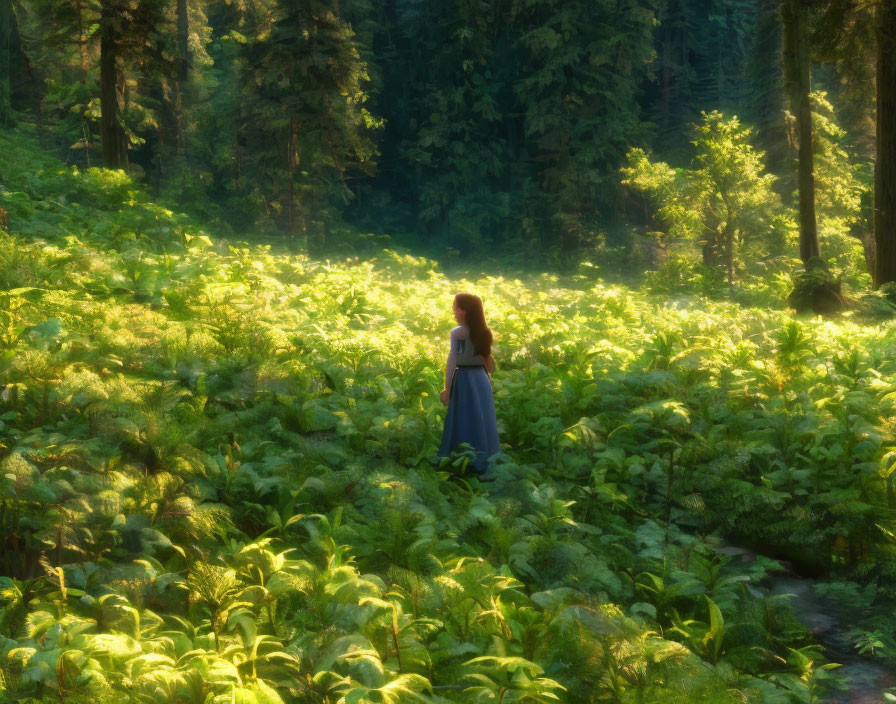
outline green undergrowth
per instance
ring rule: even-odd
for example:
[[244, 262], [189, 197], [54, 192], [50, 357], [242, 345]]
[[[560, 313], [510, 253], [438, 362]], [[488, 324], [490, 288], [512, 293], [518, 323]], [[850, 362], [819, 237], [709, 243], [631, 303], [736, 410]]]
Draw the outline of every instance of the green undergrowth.
[[[827, 578], [827, 590], [854, 600], [857, 648], [876, 642], [874, 657], [892, 658], [894, 581], [893, 336], [890, 326], [791, 318], [785, 313], [692, 297], [674, 302], [602, 281], [594, 269], [573, 275], [448, 279], [435, 261], [388, 249], [358, 260], [316, 260], [255, 244], [216, 242], [196, 223], [154, 204], [124, 175], [95, 169], [79, 173], [45, 157], [20, 135], [0, 134], [0, 203], [10, 221], [0, 238], [0, 696], [19, 702], [315, 703], [410, 702], [815, 703], [838, 686], [836, 671], [782, 597], [763, 596], [762, 581], [781, 565], [770, 557], [740, 564], [715, 549], [725, 541], [745, 544]], [[502, 448], [486, 484], [466, 472], [467, 453], [435, 463], [445, 410], [439, 401], [455, 291], [480, 294], [496, 337], [493, 381]]]

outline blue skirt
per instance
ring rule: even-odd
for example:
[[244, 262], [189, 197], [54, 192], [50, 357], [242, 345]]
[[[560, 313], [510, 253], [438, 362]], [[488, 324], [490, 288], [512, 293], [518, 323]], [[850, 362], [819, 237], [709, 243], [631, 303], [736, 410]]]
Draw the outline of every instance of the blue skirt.
[[464, 442], [470, 443], [476, 449], [476, 458], [470, 462], [473, 469], [480, 473], [485, 471], [489, 457], [500, 451], [493, 394], [490, 378], [483, 367], [457, 367], [452, 382], [440, 449], [438, 453], [438, 457], [448, 457], [457, 444]]

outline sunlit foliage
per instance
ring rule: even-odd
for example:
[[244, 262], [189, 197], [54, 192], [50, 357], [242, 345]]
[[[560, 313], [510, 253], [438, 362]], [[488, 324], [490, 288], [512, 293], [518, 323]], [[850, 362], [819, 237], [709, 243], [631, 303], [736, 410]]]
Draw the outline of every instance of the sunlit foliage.
[[[896, 561], [893, 334], [889, 325], [790, 319], [787, 312], [701, 298], [678, 302], [604, 282], [593, 266], [568, 275], [446, 277], [436, 262], [389, 249], [361, 259], [320, 261], [242, 242], [213, 241], [195, 224], [156, 205], [121, 174], [68, 171], [37, 155], [23, 138], [1, 135], [0, 147], [17, 156], [5, 170], [0, 205], [10, 213], [9, 231], [0, 233], [0, 645], [0, 693], [15, 701], [219, 703], [505, 702], [814, 702], [835, 675], [783, 598], [764, 597], [756, 587], [778, 564], [765, 558], [744, 565], [715, 550], [721, 540], [751, 539], [798, 563], [830, 574], [847, 567], [867, 588], [841, 580], [830, 585], [865, 607], [893, 594]], [[474, 289], [485, 302], [496, 337], [494, 388], [502, 447], [489, 486], [464, 473], [464, 454], [435, 464], [443, 409], [438, 399], [453, 292]], [[883, 613], [856, 624], [855, 642], [892, 658], [892, 621]]]

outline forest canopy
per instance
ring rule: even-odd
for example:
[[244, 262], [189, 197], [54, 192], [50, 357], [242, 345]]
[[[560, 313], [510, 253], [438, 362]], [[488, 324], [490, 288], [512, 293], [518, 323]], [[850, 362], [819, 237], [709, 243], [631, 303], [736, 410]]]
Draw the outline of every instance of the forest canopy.
[[[632, 271], [656, 265], [685, 218], [701, 218], [697, 212], [682, 213], [675, 224], [648, 206], [643, 174], [636, 189], [626, 188], [619, 175], [632, 147], [647, 151], [674, 169], [692, 169], [712, 125], [735, 119], [751, 136], [733, 138], [756, 176], [767, 174], [755, 196], [779, 211], [776, 221], [723, 226], [702, 245], [704, 262], [715, 261], [728, 277], [755, 260], [790, 252], [788, 233], [795, 233], [800, 90], [811, 62], [811, 118], [815, 128], [816, 199], [827, 207], [817, 231], [836, 272], [863, 285], [870, 243], [875, 70], [873, 8], [843, 1], [807, 4], [789, 23], [788, 4], [773, 0], [648, 0], [616, 3], [567, 0], [481, 2], [332, 0], [2, 0], [8, 50], [2, 77], [5, 123], [19, 113], [37, 121], [45, 138], [71, 164], [128, 168], [153, 189], [223, 229], [285, 235], [308, 247], [325, 247], [348, 237], [339, 224], [443, 251], [518, 253], [522, 261], [534, 252], [566, 264], [594, 251], [613, 253]], [[725, 116], [707, 124], [701, 115], [715, 111]]]

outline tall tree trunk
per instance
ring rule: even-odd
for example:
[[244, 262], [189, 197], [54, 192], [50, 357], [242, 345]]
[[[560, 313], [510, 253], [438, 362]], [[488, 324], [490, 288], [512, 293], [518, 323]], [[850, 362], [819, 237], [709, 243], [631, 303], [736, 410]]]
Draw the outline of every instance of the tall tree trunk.
[[153, 141], [147, 140], [151, 155], [152, 169], [151, 183], [156, 193], [168, 174], [168, 159], [169, 153], [168, 144], [176, 130], [174, 117], [171, 102], [165, 94], [163, 82], [159, 81], [153, 81], [148, 88], [149, 97], [159, 105], [159, 125]]
[[86, 37], [84, 32], [83, 13], [83, 0], [77, 0], [76, 5], [78, 32], [78, 38], [80, 58], [80, 66], [82, 74], [82, 83], [86, 84], [88, 75], [88, 69], [89, 65], [88, 61]]
[[805, 8], [800, 7], [799, 45], [800, 83], [799, 110], [799, 171], [798, 182], [800, 198], [800, 256], [804, 263], [815, 257], [820, 257], [815, 206], [814, 162], [811, 103], [809, 98], [810, 86], [810, 64], [808, 54], [808, 45]]
[[177, 46], [178, 50], [177, 63], [177, 84], [176, 105], [177, 143], [178, 153], [182, 155], [185, 149], [184, 104], [184, 92], [189, 76], [190, 59], [188, 42], [189, 32], [189, 21], [187, 0], [177, 0]]
[[242, 105], [240, 101], [236, 102], [236, 115], [234, 149], [236, 164], [236, 176], [235, 187], [236, 193], [241, 195], [241, 149], [240, 136], [243, 124]]
[[662, 14], [668, 9], [663, 7], [659, 21], [661, 67], [660, 79], [659, 112], [658, 118], [662, 128], [662, 134], [666, 134], [671, 123], [670, 108], [671, 103], [672, 81], [671, 68], [672, 56], [675, 48], [673, 42], [671, 25]]
[[23, 48], [18, 19], [13, 0], [0, 0], [0, 126], [8, 127], [14, 125], [16, 111], [37, 111], [41, 100], [41, 82], [33, 73], [27, 56]]
[[289, 220], [289, 230], [290, 238], [295, 238], [295, 194], [294, 171], [298, 161], [297, 146], [298, 135], [296, 122], [295, 118], [290, 118], [290, 129], [288, 147], [289, 200], [288, 216]]
[[181, 83], [185, 83], [188, 77], [190, 61], [188, 41], [189, 31], [189, 21], [187, 0], [177, 0], [177, 22], [178, 70], [178, 79]]
[[808, 45], [806, 9], [801, 0], [784, 0], [782, 7], [783, 39], [782, 51], [785, 81], [787, 85], [791, 111], [797, 122], [799, 211], [800, 237], [800, 257], [805, 264], [813, 257], [820, 257], [815, 209], [814, 164], [812, 137], [812, 119], [810, 98], [810, 64], [808, 52]]
[[8, 127], [14, 125], [11, 96], [11, 84], [13, 56], [13, 32], [16, 25], [14, 11], [12, 5], [12, 0], [0, 0], [0, 127]]
[[127, 138], [120, 120], [122, 81], [118, 70], [117, 61], [122, 20], [120, 9], [114, 0], [103, 0], [101, 10], [100, 72], [101, 90], [101, 128], [103, 159], [105, 167], [113, 169], [128, 169], [127, 147]]
[[873, 222], [874, 256], [873, 281], [875, 289], [885, 283], [896, 281], [896, 125], [896, 44], [896, 0], [880, 0], [876, 7], [877, 71], [876, 159], [875, 164]]

